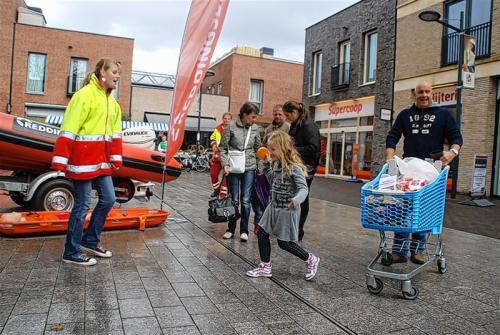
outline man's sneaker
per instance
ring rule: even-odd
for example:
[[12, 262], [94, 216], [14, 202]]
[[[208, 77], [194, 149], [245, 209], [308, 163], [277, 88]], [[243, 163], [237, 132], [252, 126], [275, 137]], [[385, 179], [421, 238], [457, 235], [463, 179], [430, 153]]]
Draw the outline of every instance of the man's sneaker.
[[252, 270], [247, 271], [246, 274], [247, 276], [256, 278], [257, 277], [272, 277], [272, 266], [270, 262], [266, 263], [267, 262], [261, 262], [258, 267]]
[[419, 264], [419, 265], [427, 263], [426, 262], [426, 257], [423, 255], [418, 253], [416, 254], [412, 254], [410, 258], [411, 261], [415, 264]]
[[224, 239], [231, 239], [233, 237], [233, 233], [232, 233], [228, 231], [226, 231], [223, 236]]
[[319, 261], [320, 263], [320, 258], [309, 252], [309, 256], [306, 262], [306, 269], [305, 278], [307, 281], [312, 280], [315, 276], [317, 272]]
[[79, 255], [81, 256], [73, 257], [63, 257], [63, 262], [67, 263], [80, 265], [85, 266], [91, 266], [96, 264], [97, 263], [96, 259], [88, 257], [84, 255]]
[[219, 194], [219, 193], [214, 191], [210, 196], [210, 198], [216, 198]]
[[82, 250], [86, 252], [87, 253], [94, 255], [98, 257], [105, 258], [111, 258], [112, 256], [112, 252], [103, 248], [102, 246], [98, 246], [97, 248], [91, 248], [83, 246], [81, 246]]
[[409, 260], [407, 258], [402, 256], [401, 254], [393, 252], [392, 255], [392, 264], [401, 263], [405, 263]]
[[247, 242], [248, 240], [248, 234], [246, 233], [242, 233], [240, 236], [240, 240], [243, 242]]

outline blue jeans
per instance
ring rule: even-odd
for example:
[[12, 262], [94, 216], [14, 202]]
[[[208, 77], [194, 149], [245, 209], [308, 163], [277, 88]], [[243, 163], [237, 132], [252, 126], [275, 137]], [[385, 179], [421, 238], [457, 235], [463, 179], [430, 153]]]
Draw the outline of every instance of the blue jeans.
[[411, 253], [420, 253], [424, 251], [426, 246], [425, 245], [427, 237], [427, 233], [413, 233], [411, 243], [409, 240], [409, 233], [404, 233], [394, 232], [394, 241], [392, 249], [392, 252], [400, 254], [402, 257], [407, 258], [409, 249], [411, 249]]
[[[240, 226], [240, 234], [244, 233], [248, 234], [248, 224], [250, 212], [250, 198], [254, 184], [255, 174], [255, 170], [248, 170], [241, 174], [230, 173], [227, 178], [230, 196], [232, 200], [241, 203], [240, 211], [241, 213]], [[235, 233], [236, 225], [236, 220], [229, 220], [227, 232]]]
[[[63, 258], [77, 258], [82, 256], [81, 245], [91, 248], [97, 248], [100, 241], [100, 236], [107, 216], [116, 200], [113, 183], [111, 176], [101, 176], [91, 180], [73, 180], [75, 192], [75, 203], [69, 219]], [[90, 205], [92, 184], [93, 184], [99, 196], [99, 200], [93, 211], [88, 229], [83, 234], [83, 228], [86, 215]]]

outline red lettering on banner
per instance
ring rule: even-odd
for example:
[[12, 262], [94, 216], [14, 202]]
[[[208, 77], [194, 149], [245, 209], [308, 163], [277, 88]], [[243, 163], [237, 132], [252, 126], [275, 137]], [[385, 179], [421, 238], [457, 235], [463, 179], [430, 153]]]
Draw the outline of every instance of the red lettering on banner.
[[210, 1], [202, 0], [192, 0], [192, 2], [187, 21], [180, 53], [170, 123], [168, 134], [168, 147], [166, 155], [165, 163], [168, 163], [180, 148], [183, 140], [185, 127], [185, 122], [189, 109], [193, 103], [207, 70], [216, 45], [221, 32], [223, 22], [228, 8], [229, 0]]
[[363, 110], [363, 105], [361, 104], [353, 104], [341, 106], [333, 105], [335, 104], [330, 104], [328, 114], [330, 115], [337, 116], [340, 114], [355, 113], [360, 114]]

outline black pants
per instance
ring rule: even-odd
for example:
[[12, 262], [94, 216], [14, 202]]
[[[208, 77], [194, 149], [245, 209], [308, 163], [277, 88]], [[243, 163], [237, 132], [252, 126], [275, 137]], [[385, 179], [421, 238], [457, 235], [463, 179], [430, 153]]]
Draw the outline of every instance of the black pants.
[[[270, 261], [271, 249], [271, 245], [269, 235], [264, 229], [260, 228], [258, 234], [258, 241], [259, 251], [260, 257], [262, 262], [266, 262], [266, 263]], [[296, 243], [291, 241], [283, 241], [278, 239], [278, 244], [280, 248], [300, 258], [305, 261], [309, 258], [309, 253]]]
[[308, 187], [308, 194], [306, 198], [302, 204], [301, 205], [301, 213], [299, 223], [299, 232], [298, 237], [300, 242], [303, 238], [304, 234], [304, 230], [303, 230], [309, 211], [309, 194], [315, 171], [310, 173], [310, 175], [306, 178], [306, 182]]

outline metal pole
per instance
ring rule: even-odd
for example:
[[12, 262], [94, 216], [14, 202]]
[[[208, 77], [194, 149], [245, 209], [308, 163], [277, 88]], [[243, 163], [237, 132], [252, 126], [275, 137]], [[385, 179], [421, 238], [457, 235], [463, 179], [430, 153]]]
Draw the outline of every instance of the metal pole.
[[[461, 129], [462, 99], [462, 90], [463, 86], [462, 79], [462, 70], [464, 51], [464, 30], [463, 23], [464, 15], [463, 10], [460, 14], [460, 24], [458, 56], [458, 66], [457, 89], [456, 117], [456, 119], [459, 129]], [[451, 198], [456, 198], [457, 189], [457, 185], [459, 165], [459, 156], [456, 156], [452, 163], [453, 170], [452, 181]]]
[[198, 149], [200, 145], [201, 135], [201, 120], [202, 100], [202, 83], [200, 86], [199, 92], [198, 111], [198, 118], [197, 131], [196, 150], [196, 156], [198, 156]]

